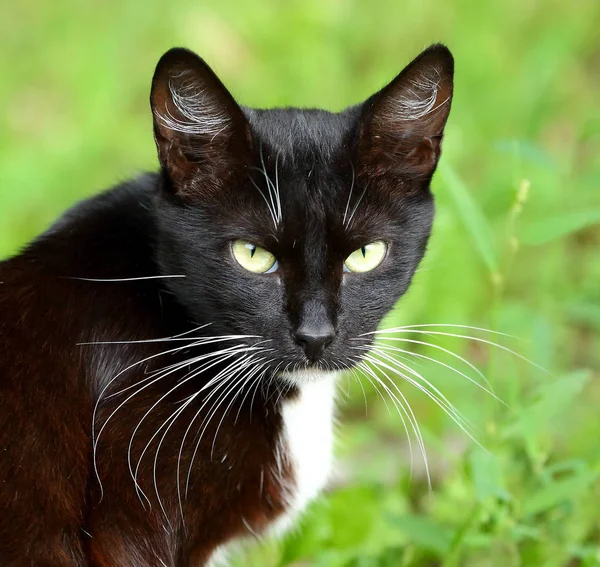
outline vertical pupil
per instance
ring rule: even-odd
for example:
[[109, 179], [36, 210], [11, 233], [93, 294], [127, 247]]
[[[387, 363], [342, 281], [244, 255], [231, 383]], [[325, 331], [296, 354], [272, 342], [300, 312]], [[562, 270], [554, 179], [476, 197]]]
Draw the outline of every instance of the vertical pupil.
[[252, 246], [250, 249], [250, 257], [253, 258], [256, 252], [256, 246]]
[[361, 247], [361, 251], [364, 259], [365, 257], [366, 259], [366, 247], [362, 246], [364, 247]]

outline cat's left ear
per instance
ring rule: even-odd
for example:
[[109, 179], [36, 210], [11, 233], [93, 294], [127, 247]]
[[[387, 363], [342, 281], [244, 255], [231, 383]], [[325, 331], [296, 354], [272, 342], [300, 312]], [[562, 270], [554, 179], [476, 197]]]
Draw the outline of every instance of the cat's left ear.
[[360, 122], [359, 143], [360, 159], [371, 175], [392, 172], [422, 179], [430, 178], [434, 171], [440, 155], [443, 132], [450, 110], [453, 91], [454, 60], [450, 52], [444, 45], [436, 44], [425, 50], [414, 60], [389, 84], [364, 103]]
[[153, 79], [150, 99], [153, 116], [155, 139], [161, 164], [168, 173], [176, 192], [186, 196], [213, 189], [224, 183], [248, 155], [250, 144], [250, 127], [241, 109], [232, 96], [206, 63], [193, 52], [179, 47], [166, 52], [158, 63]]

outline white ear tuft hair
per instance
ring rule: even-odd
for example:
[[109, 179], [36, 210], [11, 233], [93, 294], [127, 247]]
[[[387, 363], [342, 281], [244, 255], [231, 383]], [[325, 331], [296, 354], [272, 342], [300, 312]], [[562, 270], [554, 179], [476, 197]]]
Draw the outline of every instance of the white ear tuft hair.
[[246, 156], [250, 146], [250, 133], [248, 121], [231, 95], [207, 64], [194, 53], [185, 49], [177, 48], [169, 51], [159, 60], [153, 79], [150, 99], [154, 121], [154, 132], [160, 162], [174, 183], [182, 188], [203, 177], [204, 186], [208, 186], [207, 180], [211, 178], [216, 185]]
[[373, 106], [373, 117], [375, 122], [382, 125], [386, 123], [391, 127], [398, 122], [420, 122], [420, 125], [413, 125], [418, 130], [423, 128], [425, 136], [434, 136], [436, 127], [441, 133], [448, 115], [453, 88], [453, 59], [448, 49], [440, 45], [434, 45], [423, 52], [412, 62], [387, 86], [374, 97]]
[[389, 84], [367, 101], [363, 110], [362, 149], [363, 155], [375, 168], [371, 171], [382, 172], [391, 170], [403, 171], [407, 174], [427, 177], [433, 174], [439, 158], [443, 132], [450, 111], [453, 89], [453, 77], [454, 63], [450, 51], [442, 45], [434, 45], [427, 49], [414, 60]]
[[404, 121], [420, 120], [426, 116], [441, 104], [445, 104], [450, 98], [446, 98], [443, 102], [437, 103], [441, 80], [439, 69], [433, 68], [431, 73], [427, 74], [421, 70], [416, 76], [409, 78], [409, 82], [410, 86], [406, 87], [401, 96], [398, 98], [395, 110], [396, 114], [396, 119]]
[[175, 132], [190, 135], [203, 135], [216, 136], [229, 125], [230, 119], [225, 109], [220, 106], [218, 101], [202, 86], [197, 83], [193, 74], [190, 70], [184, 70], [168, 79], [168, 87], [173, 110], [166, 104], [163, 110], [157, 111], [156, 116], [163, 124], [167, 128]]

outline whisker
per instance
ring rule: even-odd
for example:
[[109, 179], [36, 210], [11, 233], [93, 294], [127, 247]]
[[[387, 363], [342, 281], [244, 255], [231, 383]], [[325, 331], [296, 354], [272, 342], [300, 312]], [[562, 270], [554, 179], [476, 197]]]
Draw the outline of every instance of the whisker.
[[280, 224], [282, 221], [282, 215], [281, 198], [280, 194], [279, 185], [278, 164], [280, 155], [278, 151], [276, 156], [275, 167], [275, 193], [277, 202], [278, 212], [278, 220]]
[[218, 424], [214, 435], [211, 447], [211, 460], [213, 459], [214, 451], [217, 437], [221, 426], [229, 410], [238, 397], [244, 385], [248, 383], [261, 369], [260, 360], [259, 358], [259, 363], [246, 375], [240, 376], [232, 386], [230, 390], [236, 389], [236, 393], [224, 411]]
[[[491, 391], [489, 392], [493, 397], [497, 397], [493, 392], [493, 389], [490, 383], [483, 373], [474, 365], [465, 358], [452, 351], [434, 343], [413, 339], [394, 337], [386, 337], [384, 340], [400, 342], [404, 342], [426, 346], [439, 350], [462, 362], [474, 371], [489, 387]], [[419, 358], [428, 358], [424, 355], [410, 351], [405, 351], [406, 353]], [[485, 391], [489, 391], [479, 384]], [[435, 359], [433, 360], [443, 364]], [[498, 401], [502, 401], [498, 397]]]
[[266, 204], [273, 221], [275, 228], [277, 228], [277, 222], [276, 215], [274, 211], [274, 209], [272, 209], [270, 201], [267, 198], [262, 190], [250, 175], [249, 177], [250, 181], [259, 192]]
[[389, 330], [375, 331], [369, 334], [381, 334], [387, 332], [399, 332], [414, 333], [452, 337], [470, 340], [490, 345], [505, 351], [533, 366], [547, 374], [551, 374], [548, 370], [544, 368], [522, 355], [505, 346], [498, 343], [477, 337], [470, 336], [436, 331], [409, 330], [400, 328], [395, 330]]
[[[158, 444], [153, 461], [153, 481], [155, 489], [155, 493], [160, 507], [169, 524], [171, 524], [161, 499], [158, 488], [157, 467], [158, 458], [163, 442], [165, 439], [168, 432], [177, 419], [197, 397], [197, 393], [188, 398], [184, 404], [171, 416], [171, 420], [169, 424], [166, 428]], [[180, 504], [180, 510], [182, 521], [185, 526], [185, 520], [182, 507]], [[160, 431], [160, 427], [149, 442], [150, 443]], [[137, 474], [137, 468], [140, 465], [141, 458], [136, 468], [136, 476]], [[165, 422], [161, 428], [165, 425]], [[147, 447], [143, 450], [145, 451]]]
[[183, 332], [172, 336], [171, 338], [178, 338], [198, 331], [206, 328], [213, 324], [214, 323], [210, 322], [199, 326]]
[[[218, 357], [217, 360], [212, 360], [189, 373], [185, 379], [180, 381], [171, 388], [156, 401], [144, 414], [134, 429], [131, 436], [128, 448], [128, 464], [130, 473], [137, 487], [137, 472], [143, 457], [146, 451], [154, 438], [154, 436], [151, 438], [138, 459], [138, 463], [134, 472], [131, 460], [132, 449], [136, 434], [145, 420], [157, 406], [177, 389], [186, 383], [195, 378], [203, 372], [217, 365], [222, 363], [241, 352], [246, 352], [246, 349], [239, 349], [234, 352], [227, 352], [223, 357], [221, 352], [211, 353], [206, 354], [206, 358], [213, 358]], [[192, 396], [192, 399], [201, 392], [208, 387], [220, 376], [218, 375], [212, 379], [202, 388]], [[134, 395], [146, 387], [150, 385], [149, 383], [134, 394]], [[157, 378], [153, 383], [164, 377], [162, 375], [161, 378]], [[126, 403], [133, 395], [129, 398], [122, 403]], [[175, 372], [175, 368], [168, 373]]]
[[[181, 494], [180, 465], [184, 447], [187, 436], [193, 424], [214, 393], [224, 386], [235, 373], [237, 366], [241, 361], [238, 359], [230, 364], [219, 372], [210, 382], [214, 384], [218, 379], [218, 383], [210, 394], [204, 401], [193, 417], [184, 433], [180, 446], [177, 463], [176, 480], [179, 506], [182, 518], [183, 520], [183, 504]], [[195, 399], [202, 391], [196, 393], [191, 397]], [[197, 449], [195, 449], [192, 459], [191, 465]], [[243, 356], [242, 361], [245, 360]]]
[[[253, 408], [255, 397], [258, 391], [259, 386], [264, 392], [264, 384], [261, 380], [260, 382], [258, 382], [254, 392], [251, 400], [250, 413], [250, 419], [251, 419]], [[283, 362], [279, 362], [273, 371], [269, 381], [268, 382], [268, 387], [271, 383], [276, 376]]]
[[125, 282], [147, 280], [161, 279], [178, 278], [186, 278], [187, 275], [179, 274], [177, 275], [157, 275], [141, 277], [119, 278], [92, 278], [78, 277], [62, 276], [61, 279], [68, 279], [81, 281], [94, 282]]
[[[368, 380], [371, 384], [375, 390], [378, 395], [380, 396], [389, 415], [391, 415], [391, 411], [389, 407], [386, 399], [381, 393], [376, 383], [371, 380], [369, 376], [363, 374], [362, 376]], [[352, 372], [357, 379], [360, 384], [360, 376], [358, 373], [358, 369], [365, 370], [361, 367], [362, 361], [358, 361], [356, 367], [351, 369]], [[363, 387], [363, 391], [365, 394], [365, 409], [367, 403], [366, 398], [366, 394]]]
[[[231, 388], [228, 390], [223, 390], [215, 400], [211, 409], [200, 425], [201, 431], [191, 458], [186, 479], [186, 484], [185, 497], [187, 497], [189, 490], [189, 484], [194, 460], [201, 443], [202, 438], [211, 419], [214, 414]], [[224, 384], [232, 380], [243, 370], [247, 367], [249, 360], [249, 356], [240, 361], [239, 365], [235, 369], [227, 378], [227, 380], [221, 383]], [[184, 435], [184, 441], [190, 429], [200, 412], [216, 391], [215, 388], [207, 397], [198, 411], [193, 418]]]
[[[193, 399], [187, 399], [180, 407], [176, 408], [172, 414], [158, 427], [156, 431], [149, 440], [141, 453], [134, 472], [133, 473], [131, 462], [130, 454], [128, 454], [128, 458], [130, 473], [134, 481], [134, 485], [139, 499], [141, 500], [140, 496], [143, 495], [151, 509], [151, 502], [150, 500], [141, 487], [137, 480], [138, 471], [143, 457], [153, 441], [159, 434], [163, 428], [167, 427], [165, 434], [166, 435], [171, 426], [183, 411], [188, 407], [192, 400]], [[163, 512], [170, 526], [171, 525], [168, 517], [165, 511], [161, 506]]]
[[[187, 365], [189, 361], [182, 361], [179, 365], [175, 365], [166, 373], [158, 376], [145, 384], [140, 388], [130, 395], [113, 410], [105, 421], [96, 436], [95, 433], [95, 423], [98, 409], [102, 394], [113, 381], [126, 370], [140, 363], [133, 364], [115, 376], [103, 390], [97, 401], [96, 405], [94, 409], [92, 425], [92, 441], [94, 466], [100, 483], [100, 481], [97, 469], [96, 453], [100, 438], [107, 425], [120, 409], [135, 396], [145, 389], [178, 369], [179, 367]], [[202, 360], [216, 356], [212, 351], [202, 356]], [[165, 354], [165, 353], [175, 351], [181, 349], [171, 349], [171, 351], [167, 351], [146, 358], [148, 359]], [[249, 348], [255, 347], [244, 347], [244, 349]], [[140, 382], [147, 382], [145, 379]]]
[[[381, 360], [375, 359], [369, 355], [364, 358], [371, 362], [376, 362], [380, 365], [394, 372], [413, 385], [422, 391], [450, 416], [455, 418], [462, 427], [471, 427], [470, 421], [466, 419], [441, 391], [419, 373], [413, 369], [398, 361], [384, 352], [379, 352], [374, 349], [373, 352], [391, 364], [395, 365], [395, 367], [391, 367]], [[416, 382], [412, 377], [408, 376], [403, 372], [407, 372], [423, 383]]]
[[[427, 360], [442, 366], [463, 377], [507, 407], [510, 406], [495, 394], [493, 390], [489, 390], [470, 376], [452, 366], [432, 357], [427, 356], [423, 354], [410, 351], [393, 346], [380, 344], [375, 348], [397, 353], [404, 353], [418, 358]], [[489, 384], [489, 382], [486, 378], [486, 383]]]
[[[428, 461], [426, 450], [418, 422], [411, 407], [403, 393], [399, 389], [391, 379], [390, 381], [404, 401], [405, 405], [398, 398], [366, 363], [362, 362], [358, 365], [373, 377], [385, 390], [393, 401], [406, 433], [407, 440], [411, 459], [410, 472], [411, 479], [413, 474], [413, 470], [414, 456], [411, 437], [404, 415], [409, 422], [414, 434], [422, 456], [426, 470], [429, 488], [431, 488]], [[376, 365], [379, 370], [387, 377], [384, 371]]]
[[[223, 369], [205, 385], [199, 390], [190, 396], [178, 410], [171, 416], [172, 420], [167, 426], [157, 447], [153, 463], [153, 479], [155, 487], [155, 492], [162, 511], [166, 514], [165, 510], [158, 492], [156, 469], [159, 453], [163, 442], [168, 432], [179, 416], [202, 392], [220, 380], [222, 382], [215, 387], [215, 391], [227, 382], [227, 372], [232, 366], [237, 364], [240, 360], [236, 360]], [[135, 470], [132, 475], [137, 486], [137, 477], [140, 465], [144, 455], [154, 439], [160, 432], [160, 431], [167, 423], [163, 423], [148, 442], [144, 448], [138, 460]], [[208, 368], [204, 367], [195, 371], [186, 381], [193, 379]], [[182, 384], [180, 383], [174, 387], [153, 406], [147, 413], [147, 414], [163, 399], [170, 393]], [[182, 447], [181, 445], [178, 460], [177, 478], [179, 479], [179, 464], [181, 457]], [[210, 367], [222, 362], [222, 359], [210, 364]], [[183, 510], [181, 500], [180, 507], [183, 521]], [[199, 411], [208, 403], [206, 401], [202, 406]], [[130, 472], [131, 470], [130, 453], [128, 459], [130, 463]], [[130, 450], [133, 439], [134, 432], [130, 444]]]
[[[131, 385], [121, 389], [109, 395], [104, 399], [109, 399], [118, 396], [150, 379], [164, 371], [181, 368], [187, 365], [190, 366], [207, 358], [209, 358], [218, 354], [230, 352], [238, 352], [241, 348], [244, 352], [246, 349], [255, 350], [261, 350], [258, 345], [266, 341], [260, 341], [251, 346], [247, 346], [242, 344], [230, 346], [217, 351], [212, 351], [183, 360], [156, 370], [145, 378]], [[222, 342], [219, 340], [203, 342], [202, 346], [213, 343]], [[200, 343], [194, 343], [190, 348]]]
[[253, 382], [249, 385], [244, 396], [241, 401], [234, 422], [234, 427], [237, 423], [240, 415], [241, 408], [242, 409], [247, 397], [252, 390], [253, 387], [256, 382], [261, 380], [268, 371], [268, 366], [274, 359], [269, 359], [264, 362], [260, 365], [260, 369], [262, 369], [262, 373], [258, 373], [255, 378]]
[[[359, 376], [354, 368], [351, 368], [350, 371], [356, 379], [361, 389], [363, 396], [365, 407], [365, 416], [368, 416], [368, 406], [366, 392], [362, 383]], [[349, 392], [350, 391], [346, 392], [346, 396], [349, 397]]]
[[179, 335], [179, 336], [154, 339], [140, 340], [116, 341], [101, 341], [77, 343], [77, 346], [86, 345], [105, 345], [114, 344], [118, 345], [131, 344], [141, 344], [167, 342], [190, 341], [198, 341], [196, 345], [207, 344], [228, 340], [238, 339], [259, 338], [259, 335], [224, 335], [220, 337], [183, 337]]
[[345, 226], [346, 226], [346, 228], [351, 225], [350, 224], [361, 202], [365, 195], [368, 188], [368, 184], [366, 184], [364, 189], [359, 198], [356, 204], [353, 209], [351, 214]]
[[351, 161], [350, 164], [352, 172], [352, 178], [349, 195], [344, 213], [343, 218], [343, 225], [346, 226], [346, 220], [351, 200], [353, 192], [355, 181], [355, 170], [353, 165]]
[[[466, 419], [446, 397], [432, 384], [420, 375], [420, 379], [428, 386], [426, 387], [408, 376], [403, 372], [397, 368], [393, 368], [381, 360], [370, 357], [365, 357], [372, 363], [380, 367], [382, 366], [394, 372], [425, 394], [449, 416], [467, 436], [481, 448], [486, 451], [485, 447], [479, 442], [469, 430], [471, 426], [470, 421]], [[391, 362], [397, 362], [389, 357], [385, 356]], [[386, 355], [379, 354], [381, 357]]]
[[361, 335], [361, 336], [369, 334], [382, 333], [389, 331], [392, 332], [412, 329], [433, 327], [438, 328], [458, 328], [474, 330], [507, 337], [515, 340], [524, 341], [525, 339], [506, 333], [481, 327], [467, 325], [442, 323], [436, 324], [429, 323], [427, 324], [423, 324], [409, 325], [387, 329], [383, 329]]
[[[100, 501], [103, 497], [103, 488], [99, 473], [96, 453], [100, 434], [96, 435], [95, 427], [98, 411], [105, 392], [119, 377], [129, 370], [145, 362], [164, 355], [182, 350], [186, 346], [181, 346], [176, 348], [154, 354], [132, 364], [120, 371], [112, 378], [107, 383], [100, 392], [94, 406], [92, 417], [92, 429], [91, 433], [93, 452], [93, 464], [94, 472], [98, 481], [100, 490]], [[102, 428], [104, 428], [107, 422], [105, 422]]]
[[[277, 194], [276, 188], [269, 177], [267, 173], [262, 150], [262, 144], [260, 150], [260, 157], [262, 169], [262, 172], [267, 183], [267, 187], [269, 188], [269, 194], [272, 200], [273, 210], [276, 211], [274, 200]], [[281, 219], [276, 213], [277, 224]]]

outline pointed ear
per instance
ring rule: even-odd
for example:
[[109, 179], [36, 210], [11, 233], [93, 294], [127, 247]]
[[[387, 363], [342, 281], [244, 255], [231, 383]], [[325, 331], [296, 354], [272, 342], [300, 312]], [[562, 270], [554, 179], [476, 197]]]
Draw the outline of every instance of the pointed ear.
[[368, 100], [364, 105], [361, 121], [359, 148], [361, 160], [369, 169], [372, 174], [385, 173], [391, 171], [419, 178], [430, 178], [434, 171], [440, 155], [443, 132], [450, 110], [453, 91], [453, 76], [454, 66], [452, 54], [445, 46], [437, 44], [428, 48], [413, 61], [388, 85]]
[[221, 184], [248, 152], [250, 141], [249, 125], [241, 109], [221, 82], [207, 64], [191, 51], [176, 47], [164, 54], [157, 65], [153, 79], [150, 99], [154, 124], [154, 132], [160, 163], [168, 173], [176, 191], [184, 194], [199, 186], [213, 186]]

